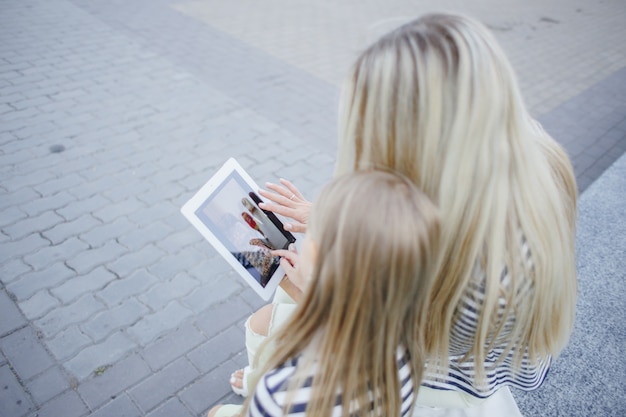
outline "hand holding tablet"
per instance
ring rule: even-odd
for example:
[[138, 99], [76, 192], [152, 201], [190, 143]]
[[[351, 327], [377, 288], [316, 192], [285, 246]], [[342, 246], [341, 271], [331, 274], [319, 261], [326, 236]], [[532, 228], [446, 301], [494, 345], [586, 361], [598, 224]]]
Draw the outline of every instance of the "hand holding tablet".
[[262, 210], [259, 205], [262, 201], [256, 193], [259, 187], [234, 158], [230, 158], [206, 184], [181, 208], [181, 212], [190, 222], [213, 246], [217, 251], [252, 288], [266, 301], [270, 298], [279, 284], [284, 274], [279, 257], [271, 255], [271, 250], [286, 249], [296, 240], [292, 234], [284, 230], [282, 222], [271, 212]]

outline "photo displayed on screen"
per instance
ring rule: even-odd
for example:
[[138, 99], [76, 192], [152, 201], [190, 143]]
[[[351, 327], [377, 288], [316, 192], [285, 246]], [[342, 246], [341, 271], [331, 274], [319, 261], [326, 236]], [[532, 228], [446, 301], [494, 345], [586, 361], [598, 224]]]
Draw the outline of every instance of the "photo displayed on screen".
[[282, 226], [276, 217], [271, 214], [267, 214], [258, 207], [259, 198], [236, 172], [233, 172], [223, 183], [196, 211], [196, 215], [223, 244], [233, 256], [264, 288], [279, 265], [279, 258], [271, 255], [270, 251], [276, 249], [286, 249], [295, 239], [291, 234], [282, 230]]

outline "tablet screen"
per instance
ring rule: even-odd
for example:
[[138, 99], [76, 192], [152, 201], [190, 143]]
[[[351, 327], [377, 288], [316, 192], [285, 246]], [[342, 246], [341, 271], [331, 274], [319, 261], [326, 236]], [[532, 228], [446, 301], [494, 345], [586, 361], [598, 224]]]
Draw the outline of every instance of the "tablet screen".
[[270, 212], [265, 212], [258, 207], [257, 202], [261, 201], [241, 176], [236, 171], [232, 171], [207, 199], [198, 208], [195, 213], [198, 218], [222, 243], [236, 260], [258, 281], [261, 286], [265, 287], [279, 265], [279, 257], [271, 256], [270, 251], [274, 249], [286, 249], [295, 239], [291, 234], [283, 231], [281, 222]]

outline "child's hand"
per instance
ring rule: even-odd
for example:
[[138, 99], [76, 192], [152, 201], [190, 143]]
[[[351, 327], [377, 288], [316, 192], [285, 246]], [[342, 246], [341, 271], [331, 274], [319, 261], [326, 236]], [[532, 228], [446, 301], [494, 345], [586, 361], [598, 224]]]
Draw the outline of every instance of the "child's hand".
[[299, 259], [299, 255], [297, 252], [294, 244], [290, 244], [288, 250], [276, 250], [272, 251], [272, 255], [281, 257], [280, 264], [289, 280], [301, 291], [303, 290], [307, 283], [297, 267]]
[[311, 202], [307, 201], [296, 187], [289, 181], [284, 179], [280, 179], [280, 185], [270, 183], [266, 183], [266, 187], [273, 192], [263, 190], [259, 190], [259, 194], [273, 203], [260, 203], [259, 207], [277, 214], [291, 218], [296, 221], [292, 223], [286, 223], [284, 227], [287, 231], [301, 233], [306, 232], [306, 225], [309, 215], [311, 206]]

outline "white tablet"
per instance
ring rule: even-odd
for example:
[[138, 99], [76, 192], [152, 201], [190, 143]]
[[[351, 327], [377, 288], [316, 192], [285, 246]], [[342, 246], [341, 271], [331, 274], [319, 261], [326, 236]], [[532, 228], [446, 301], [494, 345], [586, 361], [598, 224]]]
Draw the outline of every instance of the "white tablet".
[[257, 204], [262, 201], [256, 193], [259, 188], [253, 180], [238, 163], [234, 158], [230, 158], [208, 182], [181, 208], [181, 212], [191, 223], [213, 246], [245, 281], [266, 301], [271, 297], [285, 274], [279, 264], [279, 258], [271, 255], [270, 251], [274, 249], [285, 249], [296, 240], [292, 234], [284, 230], [281, 222], [273, 213], [260, 209]]

